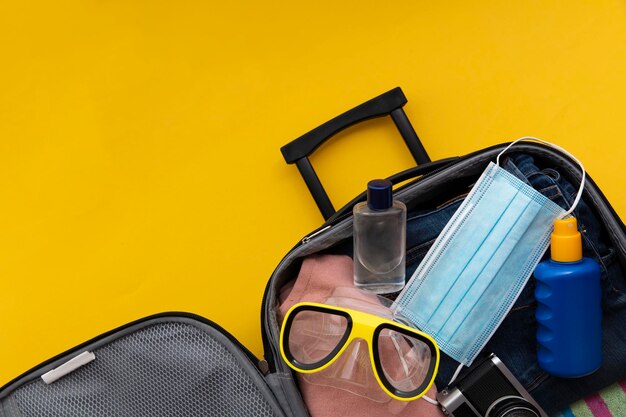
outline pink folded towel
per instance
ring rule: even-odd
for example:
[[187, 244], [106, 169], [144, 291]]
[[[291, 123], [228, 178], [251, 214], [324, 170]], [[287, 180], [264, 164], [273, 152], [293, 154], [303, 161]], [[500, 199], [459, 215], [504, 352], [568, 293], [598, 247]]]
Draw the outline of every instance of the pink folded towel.
[[[304, 400], [312, 417], [350, 417], [354, 416], [383, 417], [394, 415], [401, 417], [445, 417], [439, 407], [420, 399], [407, 403], [394, 400], [390, 402], [377, 402], [354, 394], [350, 392], [332, 387], [309, 383], [302, 375], [298, 374], [299, 386]], [[339, 287], [350, 287], [350, 298], [371, 302], [373, 297], [353, 287], [353, 262], [350, 257], [341, 255], [316, 255], [306, 258], [303, 262], [299, 274], [295, 282], [290, 283], [281, 289], [279, 312], [281, 321], [289, 309], [294, 304], [305, 301], [323, 303], [332, 295], [334, 290]], [[433, 399], [436, 395], [436, 389], [433, 385], [427, 395]], [[332, 371], [334, 364], [326, 370]]]

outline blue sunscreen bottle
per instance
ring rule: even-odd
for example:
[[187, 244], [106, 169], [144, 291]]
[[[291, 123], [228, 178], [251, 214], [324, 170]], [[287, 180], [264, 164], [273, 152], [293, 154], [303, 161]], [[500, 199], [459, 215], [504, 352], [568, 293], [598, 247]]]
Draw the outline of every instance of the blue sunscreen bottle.
[[535, 314], [537, 322], [538, 362], [541, 368], [551, 375], [569, 378], [585, 376], [597, 370], [602, 365], [602, 349], [600, 268], [597, 262], [592, 259], [583, 257], [581, 235], [577, 228], [577, 223], [574, 217], [556, 221], [551, 239], [551, 259], [540, 263], [534, 271], [536, 280], [535, 297], [538, 303]]

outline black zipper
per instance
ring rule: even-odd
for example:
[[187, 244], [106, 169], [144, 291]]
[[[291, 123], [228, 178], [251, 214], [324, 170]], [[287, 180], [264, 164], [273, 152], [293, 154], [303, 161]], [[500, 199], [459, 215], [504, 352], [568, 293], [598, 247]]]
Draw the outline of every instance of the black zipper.
[[37, 365], [13, 379], [0, 388], [0, 394], [8, 387], [16, 383], [20, 380], [36, 372], [42, 368], [62, 358], [79, 352], [88, 346], [99, 341], [122, 331], [126, 329], [151, 320], [162, 318], [186, 318], [194, 320], [207, 325], [215, 329], [221, 333], [245, 354], [255, 369], [261, 374], [263, 373], [259, 366], [259, 359], [247, 348], [231, 334], [218, 324], [206, 318], [193, 313], [183, 312], [163, 312], [142, 318], [123, 325], [99, 335], [51, 358]]

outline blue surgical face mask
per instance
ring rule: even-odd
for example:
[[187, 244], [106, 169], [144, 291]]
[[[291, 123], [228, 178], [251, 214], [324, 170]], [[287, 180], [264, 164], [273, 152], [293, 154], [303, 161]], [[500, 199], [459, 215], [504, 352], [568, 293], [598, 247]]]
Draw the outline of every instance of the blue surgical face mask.
[[434, 337], [443, 351], [466, 366], [470, 365], [498, 327], [518, 297], [531, 274], [548, 247], [554, 220], [570, 213], [573, 207], [568, 212], [499, 166], [499, 154], [496, 164], [491, 162], [467, 197], [444, 228], [394, 304], [397, 313], [409, 319], [415, 326]]

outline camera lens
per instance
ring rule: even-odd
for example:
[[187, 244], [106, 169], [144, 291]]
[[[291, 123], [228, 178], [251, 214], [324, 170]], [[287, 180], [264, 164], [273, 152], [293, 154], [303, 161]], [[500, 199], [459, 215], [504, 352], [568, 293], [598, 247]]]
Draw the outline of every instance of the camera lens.
[[487, 412], [486, 417], [539, 417], [539, 413], [534, 406], [524, 399], [520, 397], [510, 397], [506, 398], [502, 398], [491, 406]]
[[501, 415], [500, 413], [499, 416], [504, 417], [538, 417], [538, 414], [530, 409], [524, 407], [520, 408], [518, 407], [514, 407], [516, 408], [504, 411]]

